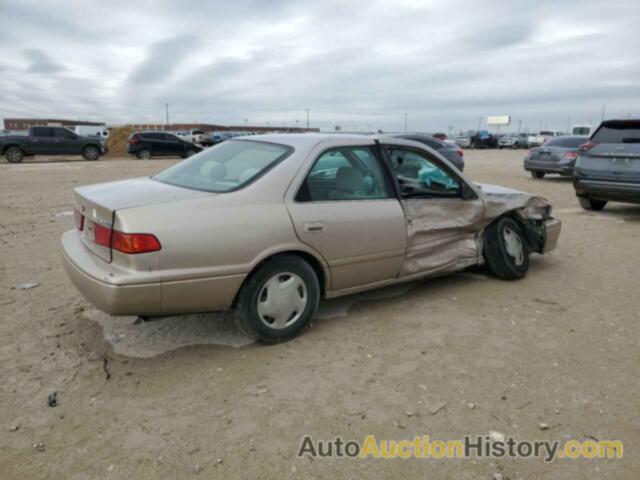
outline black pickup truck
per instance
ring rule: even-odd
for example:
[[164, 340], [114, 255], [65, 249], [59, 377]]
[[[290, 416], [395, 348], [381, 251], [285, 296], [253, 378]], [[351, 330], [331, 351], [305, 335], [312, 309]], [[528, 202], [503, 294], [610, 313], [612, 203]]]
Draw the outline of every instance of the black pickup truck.
[[44, 155], [82, 155], [85, 160], [91, 161], [98, 160], [100, 156], [106, 152], [106, 147], [99, 138], [86, 137], [80, 136], [68, 129], [61, 127], [30, 127], [26, 135], [13, 135], [0, 137], [0, 153], [5, 156], [9, 163], [20, 163], [25, 156]]

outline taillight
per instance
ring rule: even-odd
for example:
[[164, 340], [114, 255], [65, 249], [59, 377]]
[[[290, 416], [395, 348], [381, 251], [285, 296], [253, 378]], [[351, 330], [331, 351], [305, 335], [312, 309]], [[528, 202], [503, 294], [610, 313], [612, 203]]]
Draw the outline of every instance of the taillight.
[[464, 153], [463, 149], [459, 147], [458, 146], [457, 151], [458, 155], [462, 157], [463, 157]]
[[137, 144], [139, 141], [137, 137], [132, 137], [129, 141], [130, 144], [133, 145]]
[[584, 152], [588, 151], [597, 145], [597, 144], [590, 141], [587, 142], [579, 146], [579, 150], [580, 152]]
[[84, 216], [76, 209], [74, 209], [74, 217], [76, 228], [80, 231], [82, 231], [84, 227]]
[[563, 155], [563, 158], [570, 160], [575, 160], [577, 157], [577, 152], [568, 152]]
[[154, 235], [150, 234], [126, 233], [120, 232], [98, 224], [94, 224], [94, 242], [100, 245], [123, 253], [130, 254], [150, 253], [161, 249], [160, 243]]
[[161, 246], [157, 238], [151, 234], [129, 234], [120, 232], [113, 230], [111, 237], [111, 248], [120, 252], [130, 254], [147, 253], [157, 251], [161, 249]]

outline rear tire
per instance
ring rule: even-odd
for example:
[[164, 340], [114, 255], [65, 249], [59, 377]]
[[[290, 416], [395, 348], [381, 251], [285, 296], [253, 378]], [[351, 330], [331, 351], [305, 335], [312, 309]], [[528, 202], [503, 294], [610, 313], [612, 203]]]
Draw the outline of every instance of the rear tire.
[[486, 264], [489, 269], [496, 277], [506, 280], [512, 280], [519, 279], [525, 276], [529, 267], [529, 248], [524, 234], [519, 224], [514, 220], [508, 217], [502, 217], [487, 228], [484, 235], [484, 250], [483, 252]]
[[24, 156], [24, 152], [18, 147], [9, 147], [5, 152], [5, 157], [9, 163], [22, 163]]
[[535, 179], [540, 179], [544, 178], [545, 174], [545, 172], [533, 171], [531, 171], [531, 177]]
[[82, 152], [82, 154], [83, 158], [87, 161], [95, 161], [99, 159], [100, 157], [100, 150], [97, 148], [99, 147], [91, 146], [92, 145], [85, 147]]
[[144, 150], [140, 150], [137, 154], [137, 158], [143, 160], [147, 160], [151, 158], [151, 154], [150, 150], [146, 149], [142, 149]]
[[289, 340], [300, 334], [309, 323], [316, 311], [320, 296], [320, 288], [318, 278], [312, 267], [301, 258], [295, 255], [279, 255], [268, 260], [249, 276], [239, 293], [231, 314], [236, 325], [247, 336], [263, 344], [273, 344]]
[[595, 200], [595, 199], [579, 197], [578, 199], [581, 207], [586, 210], [593, 211], [600, 211], [605, 207], [608, 202], [603, 200]]

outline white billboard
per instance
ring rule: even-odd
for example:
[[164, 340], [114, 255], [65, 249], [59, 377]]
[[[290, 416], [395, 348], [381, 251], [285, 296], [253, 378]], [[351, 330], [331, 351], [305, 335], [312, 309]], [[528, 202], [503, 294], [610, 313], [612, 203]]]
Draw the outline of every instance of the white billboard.
[[487, 125], [501, 126], [505, 126], [510, 124], [511, 122], [511, 117], [507, 115], [501, 115], [497, 116], [488, 116], [487, 119]]

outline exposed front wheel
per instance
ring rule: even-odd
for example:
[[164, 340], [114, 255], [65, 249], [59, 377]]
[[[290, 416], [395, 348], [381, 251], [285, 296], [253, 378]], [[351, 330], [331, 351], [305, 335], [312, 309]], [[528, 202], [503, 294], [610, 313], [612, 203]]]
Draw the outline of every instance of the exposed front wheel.
[[6, 150], [5, 155], [6, 158], [9, 163], [21, 163], [24, 157], [24, 152], [18, 147], [11, 147]]
[[485, 261], [490, 271], [498, 278], [509, 280], [518, 279], [524, 277], [528, 271], [529, 263], [529, 248], [522, 229], [518, 223], [509, 217], [502, 217], [487, 228], [484, 238], [484, 255]]
[[540, 179], [544, 178], [545, 174], [545, 172], [533, 171], [531, 171], [531, 177], [535, 179]]
[[318, 279], [313, 269], [306, 261], [294, 255], [281, 255], [268, 260], [252, 273], [241, 289], [232, 313], [235, 323], [243, 333], [261, 343], [272, 344], [288, 340], [298, 335], [308, 324], [315, 312], [319, 303], [320, 289]]
[[588, 198], [579, 197], [579, 202], [581, 207], [586, 210], [595, 211], [599, 211], [603, 209], [606, 205], [607, 201]]
[[99, 159], [100, 155], [100, 151], [97, 147], [93, 146], [88, 146], [86, 147], [85, 147], [82, 153], [83, 158], [88, 161], [94, 161]]

